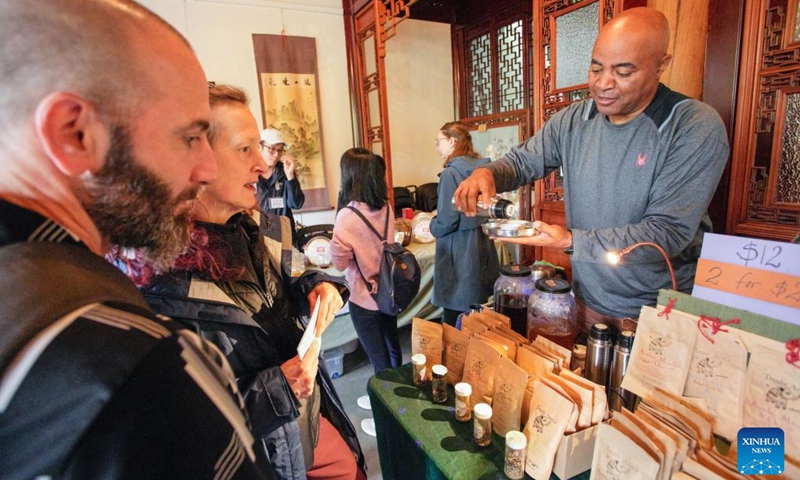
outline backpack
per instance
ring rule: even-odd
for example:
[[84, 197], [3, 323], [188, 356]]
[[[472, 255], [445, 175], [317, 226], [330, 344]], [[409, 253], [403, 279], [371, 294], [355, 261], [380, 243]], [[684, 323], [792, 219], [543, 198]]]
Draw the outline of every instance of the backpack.
[[383, 250], [378, 275], [371, 280], [375, 283], [371, 286], [369, 281], [365, 278], [354, 255], [358, 271], [368, 290], [382, 313], [389, 315], [396, 315], [408, 307], [419, 292], [421, 276], [420, 267], [414, 255], [400, 244], [395, 242], [387, 242], [386, 237], [388, 230], [390, 211], [388, 206], [383, 236], [381, 236], [360, 211], [353, 207], [348, 206], [349, 209], [356, 213], [383, 244]]
[[418, 186], [416, 192], [416, 210], [427, 212], [432, 212], [437, 209], [438, 199], [438, 182], [431, 182], [433, 183], [428, 183]]

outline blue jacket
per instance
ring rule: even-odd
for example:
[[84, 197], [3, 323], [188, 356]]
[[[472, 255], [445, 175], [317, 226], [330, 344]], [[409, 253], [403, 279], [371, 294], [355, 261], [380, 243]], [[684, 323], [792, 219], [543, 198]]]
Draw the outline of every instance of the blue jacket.
[[[281, 248], [285, 243], [277, 239], [287, 239], [289, 224], [284, 217], [271, 216], [260, 230], [250, 217], [240, 214], [232, 218], [223, 228], [242, 233], [253, 253], [255, 243], [264, 241], [269, 258], [263, 258], [262, 267], [280, 271], [283, 287], [259, 288], [251, 276], [254, 272], [246, 272], [241, 280], [212, 282], [190, 272], [173, 272], [156, 280], [142, 293], [153, 309], [191, 327], [220, 348], [231, 364], [247, 410], [259, 453], [268, 457], [279, 479], [302, 480], [306, 479], [304, 459], [300, 438], [303, 431], [297, 420], [300, 414], [301, 403], [296, 399], [280, 369], [281, 364], [296, 354], [296, 346], [303, 332], [296, 324], [299, 314], [307, 314], [308, 306], [305, 297], [317, 282], [326, 281], [341, 284], [340, 292], [346, 302], [349, 293], [340, 279], [312, 270], [297, 279], [291, 279], [291, 250]], [[319, 410], [337, 429], [350, 447], [360, 466], [365, 469], [364, 459], [354, 427], [347, 416], [324, 366], [320, 360], [317, 381], [320, 402]], [[276, 315], [264, 306], [271, 292], [288, 297], [286, 315]], [[257, 314], [251, 315], [238, 305], [243, 302]]]
[[437, 238], [435, 256], [434, 283], [432, 302], [435, 306], [461, 311], [468, 311], [470, 304], [484, 303], [493, 292], [494, 283], [499, 275], [499, 263], [493, 241], [479, 228], [486, 218], [474, 217], [467, 217], [454, 210], [451, 202], [455, 191], [459, 184], [471, 174], [474, 169], [488, 164], [490, 159], [461, 156], [451, 160], [439, 175], [437, 215], [430, 223], [431, 234]]

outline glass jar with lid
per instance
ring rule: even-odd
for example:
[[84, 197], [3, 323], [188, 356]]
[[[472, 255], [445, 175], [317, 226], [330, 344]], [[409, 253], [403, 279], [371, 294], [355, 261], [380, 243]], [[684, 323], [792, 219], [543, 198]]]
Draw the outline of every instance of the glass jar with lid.
[[494, 299], [495, 311], [511, 318], [511, 325], [512, 329], [525, 337], [527, 328], [527, 311], [528, 299], [534, 289], [534, 285], [529, 267], [517, 264], [508, 264], [501, 267], [499, 276], [494, 285]]
[[577, 310], [576, 303], [571, 293], [571, 287], [568, 281], [557, 278], [543, 278], [535, 281], [535, 289], [528, 300], [527, 321], [527, 338], [532, 342], [539, 334], [568, 349], [572, 350], [578, 330], [577, 325]]

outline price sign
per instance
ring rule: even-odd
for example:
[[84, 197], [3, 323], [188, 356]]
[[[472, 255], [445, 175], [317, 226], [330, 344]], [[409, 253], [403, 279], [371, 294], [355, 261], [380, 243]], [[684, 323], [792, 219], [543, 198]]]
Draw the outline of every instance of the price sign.
[[800, 245], [781, 242], [711, 234], [706, 234], [696, 274], [693, 296], [736, 307], [800, 325]]

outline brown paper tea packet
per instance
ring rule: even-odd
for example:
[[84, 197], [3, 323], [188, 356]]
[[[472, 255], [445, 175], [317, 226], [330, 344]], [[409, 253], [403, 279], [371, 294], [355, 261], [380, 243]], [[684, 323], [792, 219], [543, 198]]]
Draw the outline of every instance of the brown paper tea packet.
[[493, 411], [492, 420], [493, 430], [503, 438], [509, 430], [520, 430], [522, 403], [529, 375], [508, 358], [501, 358], [498, 362], [498, 366], [495, 372], [493, 384], [492, 407]]
[[[720, 453], [715, 449], [704, 451], [710, 458], [727, 470], [741, 474], [738, 470], [738, 460], [731, 459], [726, 457]], [[752, 475], [743, 475], [747, 478], [752, 478]]]
[[715, 474], [726, 480], [747, 480], [747, 477], [737, 472], [735, 465], [731, 470], [730, 465], [726, 465], [720, 462], [719, 459], [704, 449], [701, 449], [696, 452], [695, 461]]
[[529, 350], [520, 347], [517, 352], [516, 364], [530, 376], [526, 388], [525, 398], [523, 401], [522, 415], [521, 419], [523, 424], [527, 421], [528, 415], [528, 403], [533, 390], [533, 379], [543, 377], [548, 373], [552, 373], [555, 365], [550, 361]]
[[601, 422], [608, 417], [609, 412], [608, 407], [608, 403], [605, 388], [578, 375], [568, 369], [562, 369], [559, 373], [559, 375], [570, 381], [593, 391], [591, 423], [596, 424]]
[[565, 432], [567, 420], [574, 406], [570, 403], [564, 401], [563, 395], [552, 389], [544, 382], [537, 379], [534, 383], [534, 391], [529, 406], [529, 417], [523, 431], [528, 440], [525, 472], [536, 480], [548, 480], [550, 477], [556, 452]]
[[488, 328], [491, 328], [502, 323], [501, 321], [489, 316], [479, 312], [472, 312], [469, 316], [479, 322], [483, 324]]
[[675, 445], [671, 439], [665, 434], [653, 428], [626, 409], [622, 409], [620, 413], [616, 414], [615, 419], [617, 417], [626, 419], [640, 431], [642, 432], [645, 438], [649, 439], [660, 453], [661, 457], [659, 460], [661, 465], [660, 470], [660, 478], [663, 480], [670, 480], [673, 470], [676, 450]]
[[554, 363], [554, 373], [558, 373], [563, 368], [568, 368], [563, 363], [563, 357], [561, 357], [552, 352], [549, 351], [536, 344], [530, 344], [526, 345], [522, 345], [518, 348], [525, 348], [536, 353], [541, 356], [550, 360]]
[[442, 324], [443, 334], [444, 364], [448, 370], [448, 381], [454, 385], [460, 382], [462, 377], [465, 360], [469, 342], [469, 336], [455, 328], [447, 324]]
[[687, 477], [684, 478], [695, 479], [723, 480], [727, 477], [718, 475], [692, 458], [687, 458], [683, 464], [681, 472]]
[[655, 388], [652, 393], [652, 398], [648, 399], [648, 403], [659, 409], [672, 415], [680, 423], [687, 426], [694, 435], [697, 440], [700, 447], [706, 449], [710, 449], [713, 443], [712, 430], [712, 426], [713, 420], [695, 408], [682, 402], [680, 398], [673, 395], [658, 388]]
[[629, 365], [621, 387], [644, 398], [648, 398], [651, 388], [657, 387], [678, 396], [682, 395], [688, 373], [689, 367], [698, 333], [696, 320], [681, 312], [674, 310], [667, 317], [658, 317], [658, 310], [646, 306], [642, 308], [636, 332], [636, 340], [633, 345]]
[[[671, 480], [698, 480], [697, 478], [691, 475], [679, 471], [674, 473]], [[712, 479], [714, 480], [718, 480], [719, 479]]]
[[[546, 376], [536, 380], [539, 382], [547, 386], [561, 395], [563, 399], [561, 400], [566, 404], [571, 405], [571, 410], [567, 418], [567, 422], [565, 428], [565, 433], [570, 434], [577, 431], [577, 424], [579, 413], [579, 407], [563, 389], [557, 384], [549, 380]], [[536, 392], [534, 386], [534, 394]]]
[[532, 376], [530, 381], [529, 379], [529, 386], [532, 390], [532, 379], [536, 377], [542, 377], [547, 373], [552, 373], [555, 368], [555, 363], [529, 349], [520, 347], [517, 352], [516, 364]]
[[529, 376], [529, 381], [524, 391], [521, 412], [521, 416], [520, 418], [522, 426], [526, 424], [529, 418], [529, 413], [530, 401], [533, 395], [533, 390], [532, 384], [533, 378]]
[[474, 338], [477, 338], [483, 341], [487, 344], [491, 346], [499, 353], [504, 357], [508, 357], [509, 352], [507, 347], [491, 338], [490, 338], [485, 335], [488, 331], [486, 332], [474, 335]]
[[484, 403], [491, 404], [492, 399], [494, 374], [500, 359], [501, 355], [496, 349], [484, 341], [473, 336], [469, 341], [462, 378], [462, 382], [469, 383], [472, 387], [472, 393], [470, 399], [470, 404]]
[[630, 438], [652, 458], [658, 462], [659, 467], [656, 479], [662, 479], [663, 459], [663, 452], [659, 450], [655, 444], [632, 422], [628, 418], [621, 415], [615, 415], [608, 423]]
[[689, 454], [689, 443], [687, 439], [678, 432], [674, 430], [670, 424], [663, 422], [645, 410], [643, 409], [638, 409], [635, 416], [641, 421], [649, 427], [651, 431], [656, 431], [663, 435], [668, 437], [674, 449], [673, 463], [672, 468], [673, 473], [678, 471]]
[[800, 478], [800, 461], [795, 461], [791, 456], [786, 456], [784, 464], [785, 469], [783, 474], [778, 477], [782, 480], [796, 479]]
[[471, 315], [462, 316], [461, 331], [470, 336], [481, 333], [488, 330], [488, 326], [481, 322]]
[[502, 345], [506, 347], [507, 352], [507, 356], [511, 361], [515, 361], [517, 349], [516, 343], [504, 336], [497, 333], [493, 330], [489, 330], [482, 333], [481, 335]]
[[755, 427], [773, 427], [778, 426], [784, 430], [785, 438], [784, 452], [786, 456], [800, 461], [800, 369], [786, 361], [787, 351], [785, 345], [774, 341], [765, 341], [751, 347], [750, 363], [747, 368], [743, 416], [744, 425]]
[[683, 439], [681, 443], [686, 445], [686, 456], [693, 455], [697, 449], [698, 443], [694, 434], [689, 427], [680, 423], [677, 418], [666, 412], [660, 410], [650, 405], [645, 400], [637, 406], [636, 414], [648, 413], [662, 424], [669, 428]]
[[485, 316], [491, 318], [494, 322], [511, 328], [511, 324], [510, 317], [507, 316], [490, 309], [483, 309], [480, 313]]
[[676, 454], [677, 449], [674, 440], [664, 432], [650, 425], [637, 415], [635, 415], [626, 409], [622, 409], [620, 413], [615, 415], [627, 418], [641, 430], [655, 445], [663, 454], [661, 473], [662, 480], [669, 480], [674, 472], [679, 471], [680, 466], [675, 464]]
[[493, 332], [494, 331], [505, 336], [514, 341], [516, 345], [527, 344], [529, 343], [527, 338], [512, 330], [511, 328], [504, 325], [499, 325], [493, 328]]
[[623, 479], [656, 480], [659, 468], [657, 460], [653, 458], [632, 440], [608, 423], [601, 423], [598, 428], [591, 469], [591, 480], [598, 479]]
[[[442, 364], [442, 325], [423, 319], [417, 318], [413, 318], [412, 323], [412, 355], [420, 353], [426, 355], [426, 364], [432, 367], [433, 365]], [[427, 380], [432, 381], [432, 369], [427, 367]]]
[[[732, 442], [736, 441], [738, 431], [743, 425], [742, 420], [748, 352], [743, 342], [733, 330], [728, 332], [719, 331], [709, 339], [700, 334], [696, 342], [683, 395], [705, 399], [713, 420], [713, 431]], [[725, 399], [724, 403], [718, 399]]]
[[542, 336], [537, 336], [533, 343], [540, 346], [546, 350], [555, 354], [563, 359], [562, 366], [568, 369], [571, 361], [572, 351]]
[[564, 379], [564, 378], [554, 374], [547, 374], [544, 378], [558, 385], [572, 400], [578, 408], [578, 417], [576, 426], [577, 430], [582, 430], [591, 426], [592, 408], [592, 403], [593, 391], [579, 386]]

